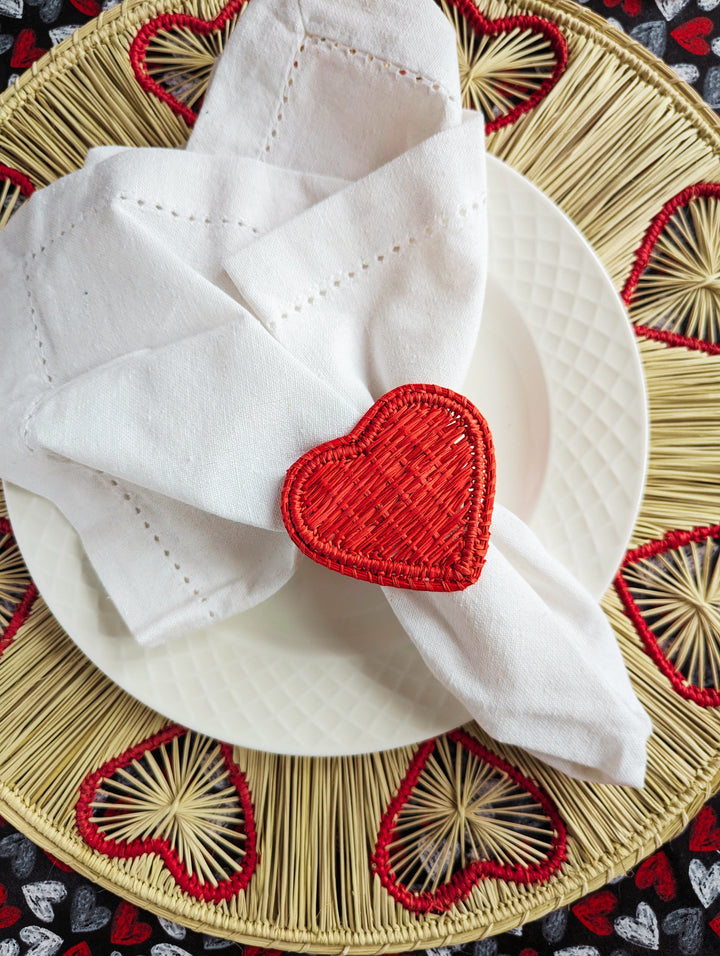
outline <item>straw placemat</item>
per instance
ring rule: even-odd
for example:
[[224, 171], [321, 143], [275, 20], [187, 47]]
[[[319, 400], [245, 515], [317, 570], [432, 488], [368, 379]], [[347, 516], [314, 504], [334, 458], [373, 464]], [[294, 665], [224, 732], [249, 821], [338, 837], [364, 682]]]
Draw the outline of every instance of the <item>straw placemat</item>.
[[[174, 726], [123, 693], [89, 663], [54, 621], [28, 579], [6, 519], [0, 516], [0, 810], [35, 841], [98, 882], [170, 919], [251, 944], [317, 952], [379, 952], [435, 946], [500, 932], [565, 904], [623, 872], [678, 832], [720, 783], [720, 526], [720, 456], [717, 451], [720, 393], [720, 139], [717, 120], [694, 93], [638, 45], [570, 2], [482, 2], [482, 12], [461, 0], [444, 8], [457, 27], [466, 101], [487, 110], [490, 150], [529, 177], [566, 211], [591, 241], [626, 301], [639, 332], [650, 402], [651, 454], [644, 500], [628, 558], [603, 604], [618, 636], [638, 694], [654, 722], [647, 785], [640, 793], [571, 781], [512, 748], [500, 747], [473, 725], [418, 747], [343, 759], [284, 758], [225, 746]], [[240, 10], [239, 3], [162, 0], [124, 5], [103, 15], [37, 63], [0, 100], [0, 225], [32, 190], [81, 165], [88, 147], [104, 143], [175, 146], [185, 140], [212, 63]]]

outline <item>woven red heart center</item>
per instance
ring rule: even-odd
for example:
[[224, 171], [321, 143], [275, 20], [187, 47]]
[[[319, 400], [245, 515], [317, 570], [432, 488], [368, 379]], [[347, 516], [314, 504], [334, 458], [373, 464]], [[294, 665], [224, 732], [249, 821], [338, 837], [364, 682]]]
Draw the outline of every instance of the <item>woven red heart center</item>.
[[467, 399], [447, 389], [426, 385], [405, 385], [390, 392], [376, 402], [350, 434], [314, 448], [297, 461], [288, 472], [283, 489], [282, 514], [288, 533], [304, 554], [340, 573], [383, 585], [432, 591], [465, 589], [479, 578], [488, 545], [495, 484], [495, 466], [491, 434], [485, 419]]
[[[197, 899], [216, 903], [231, 899], [248, 886], [257, 862], [253, 807], [245, 776], [233, 761], [231, 747], [173, 725], [100, 767], [82, 781], [76, 809], [77, 826], [85, 841], [97, 851], [115, 858], [132, 858], [152, 853], [160, 857], [180, 888]], [[123, 937], [122, 942], [142, 942], [146, 924], [134, 922], [129, 911], [115, 915], [112, 932]]]
[[633, 267], [621, 293], [637, 333], [663, 342], [671, 346], [681, 346], [714, 354], [720, 354], [720, 231], [720, 183], [699, 183], [686, 188], [669, 200], [655, 217], [635, 255]]
[[498, 879], [518, 883], [537, 883], [547, 880], [566, 858], [566, 829], [549, 795], [537, 784], [463, 731], [455, 731], [420, 745], [381, 820], [372, 865], [386, 891], [407, 909], [416, 912], [444, 912], [469, 895], [473, 887], [484, 879]]
[[200, 105], [214, 61], [221, 52], [233, 28], [246, 0], [230, 0], [213, 20], [208, 21], [183, 13], [163, 14], [148, 21], [140, 28], [129, 47], [129, 59], [135, 75], [141, 87], [169, 106], [172, 111], [192, 126], [197, 118], [195, 107]]
[[482, 110], [487, 119], [486, 131], [490, 133], [515, 122], [518, 118], [532, 109], [550, 92], [566, 68], [568, 55], [565, 39], [555, 23], [534, 15], [518, 15], [492, 20], [482, 14], [473, 0], [442, 0], [441, 5], [455, 27], [458, 38], [458, 55], [463, 103], [466, 107]]
[[645, 645], [645, 650], [680, 695], [702, 706], [720, 706], [720, 650], [717, 643], [717, 634], [720, 623], [720, 524], [686, 531], [670, 531], [661, 539], [653, 540], [627, 553], [615, 580], [615, 586], [627, 614]]

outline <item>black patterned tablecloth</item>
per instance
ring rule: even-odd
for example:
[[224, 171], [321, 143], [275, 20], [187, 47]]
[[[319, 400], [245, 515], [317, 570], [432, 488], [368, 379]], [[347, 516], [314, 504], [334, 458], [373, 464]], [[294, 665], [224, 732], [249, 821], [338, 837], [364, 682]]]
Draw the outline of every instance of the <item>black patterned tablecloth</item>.
[[[682, 834], [625, 876], [574, 904], [518, 930], [482, 941], [435, 952], [447, 956], [637, 956], [658, 953], [662, 956], [720, 956], [720, 795], [710, 801]], [[214, 952], [239, 953], [242, 946], [189, 930], [143, 911], [98, 887], [49, 856], [3, 821], [0, 825], [0, 956], [198, 956]], [[712, 108], [720, 111], [720, 0], [589, 0], [586, 4], [649, 48], [699, 91]], [[47, 50], [116, 1], [82, 0], [0, 0], [0, 87], [4, 87]]]

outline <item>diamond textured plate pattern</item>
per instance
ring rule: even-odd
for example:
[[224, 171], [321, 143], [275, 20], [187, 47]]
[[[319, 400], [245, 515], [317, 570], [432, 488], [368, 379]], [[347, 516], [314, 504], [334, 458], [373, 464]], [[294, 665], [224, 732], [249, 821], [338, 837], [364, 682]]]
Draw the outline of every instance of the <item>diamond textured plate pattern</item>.
[[[41, 593], [61, 624], [96, 665], [132, 695], [183, 725], [229, 742], [270, 752], [323, 755], [361, 753], [406, 745], [439, 734], [466, 721], [467, 713], [432, 676], [391, 613], [380, 588], [337, 575], [303, 558], [298, 573], [277, 595], [251, 611], [162, 647], [142, 648], [134, 642], [97, 579], [71, 526], [50, 503], [12, 486], [5, 487], [16, 538]], [[481, 336], [465, 392], [482, 410], [494, 431], [498, 460], [498, 499], [527, 520], [549, 549], [599, 598], [612, 579], [629, 540], [643, 489], [647, 443], [647, 415], [643, 376], [634, 336], [617, 294], [590, 247], [561, 212], [529, 182], [496, 159], [489, 157], [491, 277]]]

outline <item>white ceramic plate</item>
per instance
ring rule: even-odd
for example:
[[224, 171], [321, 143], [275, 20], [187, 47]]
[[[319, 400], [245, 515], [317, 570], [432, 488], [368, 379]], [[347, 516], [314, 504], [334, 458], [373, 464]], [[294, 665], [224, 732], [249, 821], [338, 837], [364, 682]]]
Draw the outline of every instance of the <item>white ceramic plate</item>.
[[[380, 589], [336, 574], [305, 559], [298, 573], [280, 592], [254, 610], [165, 646], [145, 649], [134, 643], [87, 561], [77, 535], [53, 505], [14, 486], [5, 487], [17, 541], [44, 599], [73, 640], [105, 673], [135, 697], [186, 726], [233, 743], [274, 752], [320, 755], [360, 753], [404, 745], [441, 733], [467, 720], [465, 710], [436, 682], [391, 613]], [[599, 598], [609, 584], [627, 546], [644, 486], [648, 429], [644, 381], [634, 335], [613, 285], [587, 243], [556, 206], [519, 174], [490, 157], [490, 281], [481, 335], [464, 392], [487, 417], [494, 436], [498, 465], [498, 498], [528, 522], [545, 544]]]

